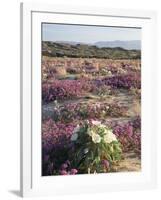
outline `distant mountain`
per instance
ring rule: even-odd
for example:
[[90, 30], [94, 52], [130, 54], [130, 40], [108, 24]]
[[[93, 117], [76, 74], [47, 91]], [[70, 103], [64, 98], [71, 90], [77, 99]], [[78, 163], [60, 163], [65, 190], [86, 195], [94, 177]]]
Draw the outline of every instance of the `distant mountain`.
[[95, 45], [101, 48], [104, 47], [110, 47], [112, 48], [119, 47], [130, 50], [136, 49], [137, 50], [141, 50], [141, 42], [140, 40], [136, 40], [126, 41], [114, 40], [116, 41], [100, 41], [95, 43]]
[[84, 43], [79, 42], [75, 41], [77, 42], [73, 41], [56, 41], [53, 43], [62, 44], [66, 44], [73, 45], [82, 44], [86, 44]]
[[141, 50], [141, 41], [139, 40], [132, 40], [128, 41], [128, 40], [126, 41], [116, 40], [114, 41], [100, 41], [93, 43], [86, 43], [74, 41], [56, 41], [55, 43], [63, 44], [78, 45], [76, 44], [87, 45], [96, 46], [100, 48], [105, 47], [115, 48], [118, 47], [123, 48], [129, 50]]

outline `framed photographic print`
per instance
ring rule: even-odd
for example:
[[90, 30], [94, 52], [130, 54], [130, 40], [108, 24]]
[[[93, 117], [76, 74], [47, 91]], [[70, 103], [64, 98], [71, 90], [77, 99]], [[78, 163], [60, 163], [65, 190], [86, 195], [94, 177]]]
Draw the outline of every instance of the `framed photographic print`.
[[156, 150], [155, 109], [151, 106], [155, 103], [155, 99], [156, 47], [156, 32], [156, 13], [151, 11], [116, 10], [98, 7], [99, 8], [76, 7], [57, 5], [29, 4], [21, 4], [21, 192], [22, 196], [31, 196], [88, 193], [153, 188], [156, 184]]

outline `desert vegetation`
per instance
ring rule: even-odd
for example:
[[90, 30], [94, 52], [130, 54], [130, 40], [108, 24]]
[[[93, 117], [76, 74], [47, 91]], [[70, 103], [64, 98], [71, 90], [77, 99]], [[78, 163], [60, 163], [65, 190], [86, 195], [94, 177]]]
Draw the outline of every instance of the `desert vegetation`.
[[49, 42], [43, 42], [42, 47], [42, 141], [42, 175], [65, 175], [86, 174], [131, 171], [139, 171], [141, 168], [141, 76], [141, 54], [139, 50], [125, 50], [121, 48], [98, 48], [94, 46], [61, 44]]

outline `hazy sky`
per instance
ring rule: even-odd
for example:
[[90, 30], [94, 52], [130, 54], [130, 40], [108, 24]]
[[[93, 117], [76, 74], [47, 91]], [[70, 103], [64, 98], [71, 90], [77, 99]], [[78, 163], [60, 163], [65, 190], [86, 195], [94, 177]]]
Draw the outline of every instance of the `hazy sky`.
[[92, 43], [100, 41], [104, 41], [123, 40], [141, 40], [141, 29], [133, 28], [128, 28], [108, 27], [88, 26], [72, 25], [52, 24], [43, 24], [42, 27], [42, 35], [43, 41], [71, 41], [87, 43]]

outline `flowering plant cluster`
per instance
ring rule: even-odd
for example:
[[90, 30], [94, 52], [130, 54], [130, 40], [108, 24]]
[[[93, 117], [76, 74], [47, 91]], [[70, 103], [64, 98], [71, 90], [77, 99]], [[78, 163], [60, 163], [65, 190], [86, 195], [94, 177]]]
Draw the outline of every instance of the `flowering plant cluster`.
[[116, 125], [114, 128], [114, 134], [115, 134], [122, 145], [122, 148], [124, 152], [135, 151], [139, 156], [141, 152], [141, 137], [140, 128], [138, 124], [137, 127], [135, 123], [137, 122], [135, 119], [135, 121], [127, 123], [121, 124]]
[[72, 133], [76, 125], [75, 125], [72, 123], [65, 124], [60, 122], [55, 123], [53, 120], [49, 119], [49, 120], [43, 122], [42, 127], [42, 150], [43, 158], [42, 156], [43, 162], [43, 175], [49, 175], [58, 174], [61, 170], [61, 165], [66, 161], [68, 157], [68, 153], [71, 148], [72, 148], [72, 144], [70, 140]]
[[49, 103], [47, 102], [53, 101], [58, 99], [62, 100], [67, 99], [72, 99], [72, 98], [81, 96], [84, 91], [90, 91], [92, 90], [92, 86], [89, 81], [84, 80], [79, 79], [81, 80], [54, 80], [50, 83], [44, 83], [42, 86], [42, 98], [43, 102]]
[[130, 73], [132, 74], [122, 75], [118, 75], [110, 77], [104, 78], [103, 81], [104, 84], [111, 86], [114, 88], [122, 88], [126, 89], [135, 88], [140, 89], [141, 87], [141, 78], [140, 74], [136, 73]]
[[57, 121], [61, 121], [68, 122], [77, 120], [92, 119], [102, 119], [105, 117], [109, 116], [111, 117], [124, 116], [126, 115], [127, 109], [125, 106], [121, 106], [116, 103], [117, 104], [101, 103], [98, 102], [94, 103], [83, 103], [80, 102], [76, 103], [70, 103], [63, 105], [59, 105], [57, 102], [53, 110], [53, 114], [52, 116], [53, 120]]
[[103, 84], [98, 84], [98, 83], [96, 80], [94, 84], [95, 84], [94, 90], [93, 88], [93, 93], [101, 97], [105, 97], [111, 95], [115, 95], [119, 92], [115, 89], [111, 89], [111, 86], [110, 86]]
[[[90, 173], [102, 173], [114, 171], [121, 171], [122, 168], [115, 170], [124, 160], [126, 155], [128, 156], [134, 155], [135, 159], [141, 158], [141, 123], [140, 114], [141, 92], [141, 69], [140, 60], [123, 60], [87, 58], [74, 58], [62, 57], [64, 58], [43, 57], [42, 60], [42, 175], [70, 175]], [[125, 163], [130, 159], [128, 158]]]
[[140, 118], [138, 117], [133, 120], [127, 123], [120, 124], [106, 125], [103, 124], [99, 121], [91, 120], [82, 122], [68, 123], [66, 124], [58, 122], [56, 124], [53, 120], [48, 120], [44, 122], [42, 127], [43, 133], [42, 137], [43, 143], [43, 175], [67, 175], [81, 173], [95, 173], [108, 172], [112, 170], [113, 164], [121, 158], [122, 153], [131, 151], [135, 151], [139, 156], [141, 151], [141, 140], [140, 127]]
[[69, 73], [78, 73], [82, 72], [84, 68], [90, 64], [90, 66], [97, 66], [98, 64], [99, 63], [99, 72], [109, 70], [106, 72], [110, 71], [115, 74], [118, 74], [120, 69], [122, 69], [128, 71], [136, 71], [140, 70], [140, 61], [138, 60], [115, 60], [105, 59], [101, 59], [100, 58], [98, 63], [98, 60], [94, 58], [93, 59], [71, 58], [57, 58], [53, 59], [45, 57], [42, 60], [43, 71], [49, 74], [51, 73], [49, 72], [55, 73], [57, 72], [53, 70], [60, 66], [65, 68], [68, 71], [69, 68]]
[[77, 169], [78, 168], [80, 173], [99, 173], [108, 172], [111, 170], [111, 166], [115, 163], [121, 159], [122, 152], [120, 143], [119, 142], [116, 137], [116, 136], [111, 129], [103, 124], [99, 121], [90, 120], [92, 121], [87, 121], [83, 124], [80, 127], [79, 125], [75, 128], [71, 137], [71, 140], [74, 144], [74, 148], [73, 165], [75, 165]]

